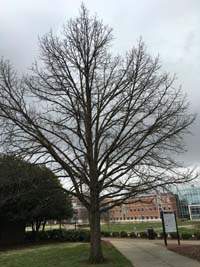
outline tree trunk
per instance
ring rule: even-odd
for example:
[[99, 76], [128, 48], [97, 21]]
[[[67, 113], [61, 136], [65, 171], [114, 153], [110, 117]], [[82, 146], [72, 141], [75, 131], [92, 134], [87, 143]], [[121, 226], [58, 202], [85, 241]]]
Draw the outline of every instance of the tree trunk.
[[90, 212], [90, 217], [89, 215], [90, 223], [91, 238], [90, 243], [90, 255], [89, 259], [90, 263], [95, 264], [101, 263], [105, 261], [104, 257], [103, 256], [101, 244], [101, 240], [100, 225], [100, 212], [97, 208], [97, 210], [93, 211]]
[[46, 219], [44, 218], [42, 226], [42, 232], [44, 232], [46, 224]]

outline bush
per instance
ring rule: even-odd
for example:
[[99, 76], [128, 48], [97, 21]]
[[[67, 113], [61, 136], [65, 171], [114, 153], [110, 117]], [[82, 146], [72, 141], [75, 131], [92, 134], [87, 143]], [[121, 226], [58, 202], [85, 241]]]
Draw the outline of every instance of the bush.
[[158, 238], [158, 233], [156, 232], [154, 232], [154, 237], [157, 238]]
[[137, 234], [135, 232], [131, 232], [129, 236], [132, 238], [137, 238]]
[[159, 233], [159, 237], [161, 240], [164, 236], [164, 233], [162, 232]]
[[102, 231], [101, 234], [102, 237], [110, 237], [111, 235], [111, 233], [107, 231]]
[[[87, 230], [66, 230], [62, 229], [62, 230], [57, 229], [53, 229], [53, 230], [46, 231], [42, 232], [43, 231], [38, 232], [38, 241], [45, 241], [49, 240], [49, 241], [53, 240], [53, 241], [72, 242], [89, 242], [90, 240], [90, 232]], [[25, 240], [30, 241], [34, 241], [34, 234], [31, 232], [26, 232], [25, 235]]]
[[45, 235], [47, 234], [49, 239], [52, 240], [59, 240], [61, 239], [63, 234], [63, 230], [58, 229], [54, 229], [52, 230], [41, 232], [39, 232], [39, 240], [45, 240]]
[[182, 233], [181, 238], [187, 240], [192, 238], [192, 234], [190, 233]]
[[80, 230], [79, 233], [79, 241], [84, 242], [89, 242], [90, 240], [90, 231], [86, 230]]
[[33, 241], [33, 235], [32, 231], [27, 231], [26, 233], [25, 231], [25, 236], [24, 237], [25, 241]]
[[120, 235], [120, 233], [118, 232], [112, 232], [112, 237], [119, 237]]
[[194, 233], [195, 238], [198, 240], [200, 240], [200, 231], [198, 231]]
[[148, 236], [147, 232], [140, 232], [139, 234], [141, 238], [147, 238]]
[[38, 240], [45, 241], [49, 240], [50, 239], [49, 235], [47, 231], [43, 231], [45, 232], [38, 232]]
[[171, 240], [172, 239], [177, 239], [178, 237], [177, 238], [177, 233], [170, 233]]
[[121, 231], [120, 233], [120, 237], [123, 238], [129, 237], [128, 236], [128, 235], [126, 231]]
[[62, 232], [64, 233], [63, 234], [62, 241], [75, 242], [89, 242], [90, 240], [90, 232], [87, 230], [66, 230]]
[[31, 231], [27, 231], [26, 233], [25, 231], [25, 238], [24, 236], [25, 241], [32, 242], [42, 241], [46, 241], [50, 239], [49, 235], [47, 231], [43, 232], [41, 231], [37, 233], [37, 237], [36, 238], [36, 233], [35, 233]]

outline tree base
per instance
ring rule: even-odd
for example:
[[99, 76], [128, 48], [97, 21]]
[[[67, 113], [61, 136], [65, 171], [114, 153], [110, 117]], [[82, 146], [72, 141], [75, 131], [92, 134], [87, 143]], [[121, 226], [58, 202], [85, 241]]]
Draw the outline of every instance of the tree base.
[[84, 265], [86, 264], [88, 265], [92, 264], [90, 265], [95, 264], [107, 264], [112, 263], [112, 261], [108, 259], [102, 258], [104, 259], [97, 260], [93, 260], [87, 259], [89, 260], [83, 260], [79, 262]]

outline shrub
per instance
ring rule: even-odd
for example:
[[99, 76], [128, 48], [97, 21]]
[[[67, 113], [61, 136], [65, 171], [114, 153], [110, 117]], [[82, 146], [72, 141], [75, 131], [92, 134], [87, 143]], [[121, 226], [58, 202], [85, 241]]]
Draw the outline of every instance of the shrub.
[[38, 240], [41, 241], [46, 241], [50, 239], [49, 235], [47, 231], [42, 231], [44, 232], [38, 232]]
[[[65, 230], [53, 229], [55, 230], [51, 230], [42, 232], [38, 232], [38, 241], [45, 241], [50, 240], [48, 241], [54, 240], [54, 241], [73, 242], [89, 242], [90, 240], [90, 232], [87, 230]], [[25, 240], [30, 241], [34, 241], [34, 234], [31, 232], [26, 232], [25, 235]]]
[[84, 242], [89, 242], [90, 240], [90, 231], [86, 230], [80, 230], [79, 233], [79, 241]]
[[183, 239], [187, 240], [192, 238], [192, 234], [190, 233], [182, 233], [182, 236], [181, 234], [182, 239]]
[[171, 240], [172, 239], [177, 239], [177, 233], [170, 233]]
[[164, 233], [162, 232], [159, 233], [159, 237], [161, 240], [164, 236]]
[[119, 237], [120, 235], [120, 233], [118, 232], [112, 232], [112, 237]]
[[63, 236], [62, 241], [75, 242], [89, 242], [90, 240], [90, 232], [87, 230], [67, 230], [66, 232], [66, 229], [63, 233]]
[[[45, 234], [47, 234], [49, 239], [52, 240], [59, 240], [61, 239], [63, 234], [63, 230], [58, 229], [55, 229], [51, 230], [43, 232], [39, 232], [39, 240], [46, 240], [42, 238], [45, 238]], [[40, 237], [41, 235], [41, 239]]]
[[132, 238], [137, 238], [137, 234], [135, 232], [131, 232], [129, 236]]
[[32, 231], [27, 231], [26, 233], [25, 231], [25, 236], [24, 237], [25, 241], [33, 241], [33, 235]]
[[200, 231], [198, 231], [194, 233], [195, 238], [198, 240], [200, 240]]
[[110, 237], [111, 235], [111, 233], [107, 231], [102, 231], [101, 234], [101, 236], [106, 237]]
[[121, 231], [120, 233], [120, 237], [124, 238], [128, 237], [128, 235], [126, 231]]
[[157, 238], [158, 238], [158, 233], [156, 232], [154, 232], [154, 237]]
[[148, 236], [147, 232], [140, 232], [139, 234], [141, 238], [147, 238]]

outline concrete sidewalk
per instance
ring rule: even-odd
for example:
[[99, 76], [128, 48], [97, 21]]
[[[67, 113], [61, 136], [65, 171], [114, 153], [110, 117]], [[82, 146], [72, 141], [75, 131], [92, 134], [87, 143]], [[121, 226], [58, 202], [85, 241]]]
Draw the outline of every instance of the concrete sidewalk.
[[154, 241], [133, 239], [119, 239], [109, 238], [108, 240], [126, 257], [133, 263], [134, 267], [200, 267], [200, 263], [197, 261], [170, 251], [164, 247]]

